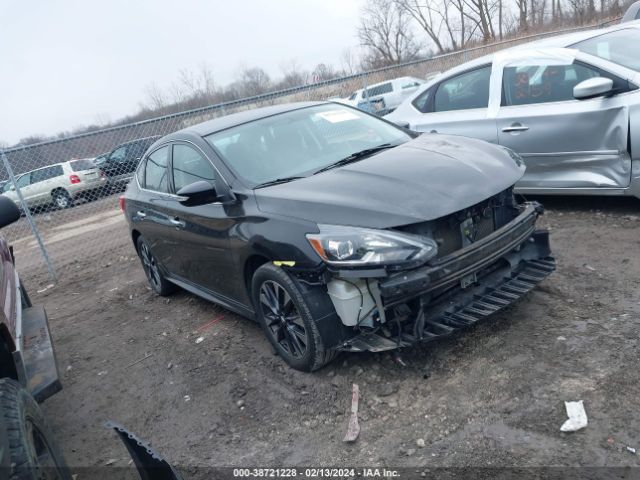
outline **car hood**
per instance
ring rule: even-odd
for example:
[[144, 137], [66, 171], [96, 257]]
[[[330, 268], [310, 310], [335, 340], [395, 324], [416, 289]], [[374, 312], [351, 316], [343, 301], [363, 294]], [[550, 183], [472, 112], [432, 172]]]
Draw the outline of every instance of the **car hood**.
[[423, 134], [418, 138], [355, 163], [287, 183], [254, 190], [259, 209], [264, 212], [298, 218], [322, 224], [348, 225], [375, 228], [387, 228], [436, 219], [476, 204], [510, 187], [522, 177], [525, 167], [517, 164], [505, 149], [479, 140], [447, 135]]

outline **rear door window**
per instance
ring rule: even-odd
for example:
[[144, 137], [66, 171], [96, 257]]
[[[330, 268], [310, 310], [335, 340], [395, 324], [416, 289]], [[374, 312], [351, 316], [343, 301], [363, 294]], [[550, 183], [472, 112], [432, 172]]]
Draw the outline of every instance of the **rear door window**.
[[88, 170], [96, 168], [96, 165], [90, 160], [86, 159], [82, 159], [80, 160], [74, 160], [70, 161], [70, 165], [73, 172]]
[[47, 167], [31, 172], [31, 184], [36, 184], [44, 181], [48, 179], [49, 178], [51, 178], [49, 172], [50, 169]]
[[472, 71], [466, 72], [444, 81], [439, 85], [435, 94], [434, 103], [435, 101], [434, 110], [438, 112], [463, 110], [484, 108], [488, 108], [490, 86], [491, 66], [487, 66]]
[[151, 190], [164, 193], [168, 193], [168, 160], [169, 148], [165, 146], [157, 150], [147, 157], [145, 168], [145, 188]]

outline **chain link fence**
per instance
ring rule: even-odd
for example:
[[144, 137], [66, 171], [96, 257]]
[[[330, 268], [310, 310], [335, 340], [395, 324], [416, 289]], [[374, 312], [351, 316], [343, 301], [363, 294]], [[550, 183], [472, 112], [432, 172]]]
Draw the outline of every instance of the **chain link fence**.
[[[6, 149], [1, 155], [0, 176], [2, 193], [18, 204], [24, 215], [19, 221], [3, 229], [3, 235], [14, 248], [17, 264], [22, 276], [42, 284], [64, 281], [69, 270], [84, 268], [89, 261], [102, 267], [133, 254], [124, 219], [118, 207], [118, 196], [125, 188], [145, 150], [158, 138], [186, 127], [224, 115], [254, 108], [288, 102], [352, 98], [357, 107], [383, 114], [389, 109], [375, 97], [387, 87], [379, 84], [398, 77], [412, 77], [424, 79], [465, 62], [511, 46], [553, 35], [586, 29], [590, 26], [538, 34], [469, 49], [368, 72], [173, 114], [153, 119], [32, 145]], [[351, 95], [362, 89], [359, 101]]]

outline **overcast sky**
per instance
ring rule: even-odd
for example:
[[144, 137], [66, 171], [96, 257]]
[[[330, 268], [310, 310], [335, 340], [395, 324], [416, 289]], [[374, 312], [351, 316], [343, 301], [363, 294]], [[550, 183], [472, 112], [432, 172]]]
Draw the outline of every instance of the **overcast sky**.
[[261, 66], [273, 77], [280, 76], [280, 65], [294, 58], [306, 70], [321, 62], [337, 64], [344, 49], [358, 44], [355, 36], [362, 0], [83, 0], [0, 0], [0, 140], [13, 144], [21, 138], [34, 134], [50, 135], [107, 118], [113, 120], [137, 111], [139, 103], [145, 99], [145, 87], [155, 82], [159, 87], [167, 87], [177, 78], [179, 69], [197, 70], [203, 64], [208, 65], [219, 85], [229, 83], [243, 66]]

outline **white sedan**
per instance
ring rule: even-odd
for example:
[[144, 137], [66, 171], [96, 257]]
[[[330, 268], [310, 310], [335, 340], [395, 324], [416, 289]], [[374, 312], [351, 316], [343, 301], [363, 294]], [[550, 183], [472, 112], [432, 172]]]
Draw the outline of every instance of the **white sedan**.
[[441, 75], [428, 83], [385, 118], [419, 132], [435, 132], [475, 137], [510, 148], [524, 158], [528, 170], [516, 187], [520, 193], [549, 194], [640, 195], [640, 48], [640, 20], [605, 29], [599, 29], [552, 38], [505, 50], [461, 65]]

